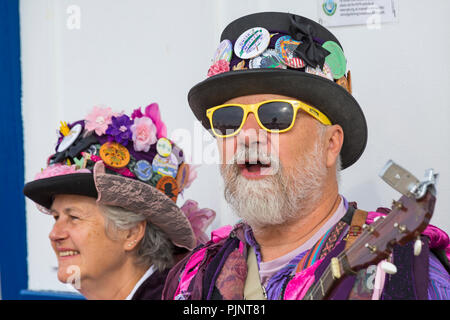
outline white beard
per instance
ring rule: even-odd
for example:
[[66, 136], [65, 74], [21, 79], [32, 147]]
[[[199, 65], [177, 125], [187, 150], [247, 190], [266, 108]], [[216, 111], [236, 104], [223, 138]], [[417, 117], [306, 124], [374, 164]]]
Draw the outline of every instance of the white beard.
[[240, 174], [240, 169], [235, 162], [249, 155], [248, 147], [238, 149], [231, 164], [225, 165], [220, 168], [224, 180], [225, 188], [224, 192], [225, 198], [238, 216], [248, 223], [253, 228], [259, 228], [274, 225], [280, 225], [301, 217], [307, 214], [321, 198], [327, 172], [326, 165], [318, 159], [323, 159], [323, 151], [319, 141], [310, 153], [305, 154], [303, 158], [298, 160], [298, 164], [292, 172], [285, 172], [278, 158], [272, 155], [258, 153], [259, 158], [265, 159], [269, 157], [272, 165], [278, 168], [275, 174], [256, 180], [247, 179]]

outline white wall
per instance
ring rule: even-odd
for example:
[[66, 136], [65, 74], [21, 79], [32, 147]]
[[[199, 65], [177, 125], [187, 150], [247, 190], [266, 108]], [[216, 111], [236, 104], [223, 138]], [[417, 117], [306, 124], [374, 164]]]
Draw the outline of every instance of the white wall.
[[[317, 20], [317, 2], [310, 0], [261, 1], [251, 0], [128, 1], [110, 0], [22, 0], [20, 6], [22, 39], [23, 105], [26, 181], [30, 181], [44, 164], [56, 141], [56, 132], [60, 119], [68, 122], [83, 118], [94, 104], [103, 104], [128, 113], [137, 107], [158, 101], [170, 135], [184, 128], [193, 138], [182, 141], [195, 162], [201, 163], [201, 152], [210, 152], [213, 144], [207, 133], [200, 129], [187, 104], [187, 93], [192, 86], [204, 79], [222, 30], [232, 20], [245, 14], [261, 11], [289, 11]], [[449, 103], [450, 99], [449, 24], [447, 14], [450, 10], [450, 2], [446, 0], [423, 1], [415, 0], [401, 0], [398, 23], [383, 24], [379, 30], [371, 30], [363, 26], [331, 28], [344, 47], [352, 74], [354, 94], [365, 112], [369, 129], [369, 138], [367, 148], [361, 159], [342, 174], [341, 192], [350, 200], [356, 200], [361, 209], [372, 210], [381, 205], [390, 206], [391, 200], [400, 196], [378, 177], [378, 173], [388, 159], [392, 159], [422, 179], [425, 168], [434, 167], [440, 174], [438, 201], [432, 222], [450, 233], [449, 164], [450, 156]], [[30, 289], [70, 290], [55, 279], [56, 260], [50, 248], [48, 237], [52, 224], [52, 218], [39, 213], [31, 202], [27, 199], [27, 228]], [[219, 214], [213, 228], [237, 221], [222, 198], [222, 184], [216, 164], [203, 164], [198, 170], [198, 179], [185, 193], [185, 199], [196, 199], [202, 207], [214, 208]], [[72, 5], [80, 9], [80, 29], [69, 29], [67, 24], [73, 16]]]

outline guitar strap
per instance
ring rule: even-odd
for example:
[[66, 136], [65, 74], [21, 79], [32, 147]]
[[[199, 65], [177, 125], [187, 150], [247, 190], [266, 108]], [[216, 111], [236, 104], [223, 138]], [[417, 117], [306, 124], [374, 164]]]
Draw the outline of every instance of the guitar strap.
[[369, 212], [358, 209], [356, 209], [353, 215], [350, 227], [347, 235], [345, 239], [346, 240], [346, 244], [345, 249], [348, 249], [362, 232], [362, 227], [365, 223], [367, 218], [368, 213]]

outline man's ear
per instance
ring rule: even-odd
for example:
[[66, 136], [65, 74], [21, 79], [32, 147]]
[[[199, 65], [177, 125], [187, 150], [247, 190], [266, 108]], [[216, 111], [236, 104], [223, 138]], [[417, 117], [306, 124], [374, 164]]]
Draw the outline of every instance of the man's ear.
[[134, 249], [137, 245], [143, 238], [145, 234], [147, 222], [146, 220], [139, 222], [136, 226], [132, 228], [127, 231], [126, 238], [124, 243], [124, 247], [125, 251], [130, 251]]
[[332, 166], [336, 164], [338, 158], [343, 145], [344, 137], [344, 133], [342, 127], [339, 125], [332, 125], [327, 128], [326, 141], [325, 140], [326, 152], [326, 164], [327, 168], [331, 168]]

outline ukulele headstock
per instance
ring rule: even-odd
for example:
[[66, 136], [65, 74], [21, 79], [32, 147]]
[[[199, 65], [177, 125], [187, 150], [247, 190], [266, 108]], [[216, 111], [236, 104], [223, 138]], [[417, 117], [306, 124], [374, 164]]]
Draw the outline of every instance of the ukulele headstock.
[[394, 245], [398, 244], [403, 245], [414, 239], [418, 238], [428, 225], [433, 213], [436, 199], [436, 191], [435, 186], [438, 175], [434, 173], [432, 169], [426, 171], [425, 180], [421, 182], [410, 173], [390, 160], [386, 165], [380, 174], [381, 178], [396, 190], [402, 193], [402, 197], [397, 201], [393, 200], [392, 209], [389, 215], [385, 216], [368, 226], [365, 225], [362, 233], [349, 249], [345, 253], [348, 263], [348, 267], [355, 272], [370, 265], [375, 264], [388, 257], [392, 251]]

